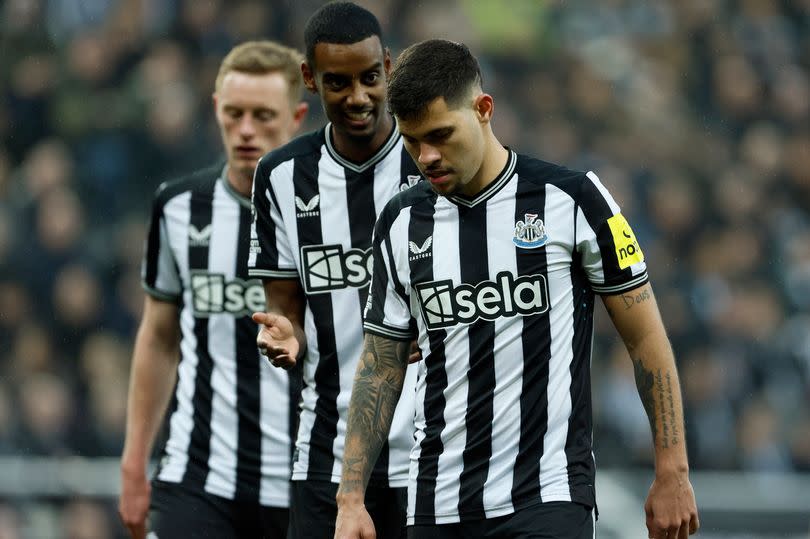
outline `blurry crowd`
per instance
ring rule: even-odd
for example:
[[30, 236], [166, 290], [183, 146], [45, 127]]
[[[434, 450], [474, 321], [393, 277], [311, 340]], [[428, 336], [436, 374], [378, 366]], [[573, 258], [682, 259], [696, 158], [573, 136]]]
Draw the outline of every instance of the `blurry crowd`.
[[[578, 169], [594, 170], [617, 198], [640, 240], [679, 365], [684, 392], [690, 457], [692, 469], [810, 471], [810, 0], [609, 0], [596, 3], [585, 0], [358, 0], [378, 16], [394, 56], [410, 43], [433, 36], [465, 41], [483, 61], [484, 87], [496, 98], [495, 131], [512, 148]], [[130, 351], [141, 308], [140, 261], [151, 195], [160, 182], [219, 159], [220, 147], [210, 95], [220, 59], [235, 43], [268, 37], [301, 48], [303, 24], [319, 0], [6, 0], [0, 3], [0, 456], [119, 456], [123, 441]], [[605, 313], [597, 312], [593, 368], [596, 459], [605, 467], [645, 467], [652, 461], [649, 426], [637, 396], [630, 362]], [[118, 528], [102, 507], [82, 500], [67, 507], [60, 519], [67, 538], [111, 537]], [[14, 518], [14, 500], [0, 501], [0, 534]], [[305, 130], [317, 128], [324, 120], [315, 100]], [[92, 516], [97, 525], [81, 527]]]

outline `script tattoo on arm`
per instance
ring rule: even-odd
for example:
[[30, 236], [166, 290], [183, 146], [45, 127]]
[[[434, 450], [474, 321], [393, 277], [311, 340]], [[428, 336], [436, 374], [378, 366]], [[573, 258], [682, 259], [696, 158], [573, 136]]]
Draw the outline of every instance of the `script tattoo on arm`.
[[641, 400], [649, 421], [654, 443], [657, 441], [657, 432], [658, 432], [653, 391], [654, 385], [654, 377], [653, 373], [645, 368], [641, 360], [637, 358], [632, 358], [634, 369], [634, 373], [637, 389]]
[[355, 376], [348, 414], [347, 430], [341, 487], [342, 492], [347, 493], [364, 489], [382, 447], [388, 435], [396, 406], [400, 396], [408, 362], [410, 343], [397, 341], [373, 335], [366, 335], [364, 347]]
[[665, 375], [659, 368], [654, 372], [646, 368], [640, 359], [633, 357], [634, 372], [636, 384], [641, 400], [649, 420], [654, 442], [656, 444], [660, 441], [661, 447], [668, 448], [672, 445], [676, 445], [680, 442], [679, 438], [680, 434], [675, 411], [671, 375], [668, 371]]
[[625, 309], [631, 309], [635, 304], [639, 304], [650, 299], [651, 297], [650, 291], [645, 289], [636, 294], [624, 294], [621, 296], [625, 306]]

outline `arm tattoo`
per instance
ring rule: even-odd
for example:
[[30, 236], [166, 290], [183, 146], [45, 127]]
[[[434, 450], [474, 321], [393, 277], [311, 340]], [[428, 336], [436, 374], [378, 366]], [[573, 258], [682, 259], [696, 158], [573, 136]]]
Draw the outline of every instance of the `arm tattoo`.
[[640, 291], [635, 295], [623, 294], [622, 297], [626, 310], [628, 310], [634, 306], [635, 304], [639, 304], [650, 299], [651, 295], [649, 289], [645, 289]]
[[635, 379], [638, 391], [649, 420], [653, 436], [654, 444], [660, 441], [661, 447], [666, 448], [679, 443], [679, 431], [672, 385], [672, 375], [669, 371], [664, 374], [659, 368], [654, 372], [644, 367], [640, 358], [633, 358]]
[[367, 335], [364, 342], [364, 348], [356, 371], [348, 415], [341, 491], [346, 492], [363, 489], [368, 480], [379, 453], [388, 435], [396, 406], [401, 392], [407, 366], [410, 343], [397, 341], [373, 335]]
[[634, 369], [634, 373], [637, 389], [649, 421], [654, 443], [657, 441], [657, 424], [655, 410], [653, 390], [654, 378], [653, 373], [645, 368], [640, 359], [636, 358], [632, 358]]

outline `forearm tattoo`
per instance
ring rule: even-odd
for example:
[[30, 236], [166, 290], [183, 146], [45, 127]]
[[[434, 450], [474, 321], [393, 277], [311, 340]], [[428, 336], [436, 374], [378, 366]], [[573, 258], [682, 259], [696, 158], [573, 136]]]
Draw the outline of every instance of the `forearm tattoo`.
[[660, 368], [653, 371], [646, 368], [640, 359], [633, 358], [635, 380], [639, 394], [649, 420], [654, 442], [656, 445], [660, 442], [661, 447], [668, 448], [680, 443], [679, 419], [676, 413], [674, 394], [672, 384], [672, 376], [670, 372], [663, 373]]
[[355, 375], [347, 422], [347, 432], [341, 489], [346, 492], [364, 488], [381, 449], [388, 435], [396, 406], [401, 392], [406, 370], [410, 343], [396, 341], [367, 334], [364, 344], [364, 349]]

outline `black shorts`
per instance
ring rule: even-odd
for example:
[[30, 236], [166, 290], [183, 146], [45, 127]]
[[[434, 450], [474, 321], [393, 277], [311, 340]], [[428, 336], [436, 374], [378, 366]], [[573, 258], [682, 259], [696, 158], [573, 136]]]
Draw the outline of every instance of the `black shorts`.
[[548, 502], [516, 511], [512, 514], [490, 519], [468, 521], [459, 523], [436, 525], [420, 525], [408, 526], [408, 539], [466, 539], [471, 537], [509, 539], [591, 539], [595, 538], [594, 527], [593, 510], [585, 505], [569, 502]]
[[[337, 512], [336, 497], [338, 484], [326, 481], [306, 480], [304, 481], [292, 481], [291, 496], [290, 522], [288, 539], [330, 539], [334, 537]], [[406, 535], [406, 522], [407, 488], [385, 488], [369, 486], [366, 491], [365, 505], [374, 523], [377, 539], [404, 539]]]
[[150, 508], [147, 523], [148, 529], [160, 539], [187, 538], [212, 538], [235, 539], [245, 537], [271, 539], [284, 539], [287, 533], [289, 510], [285, 508], [267, 507], [259, 504], [230, 500], [207, 493], [194, 491], [177, 484], [154, 480]]

